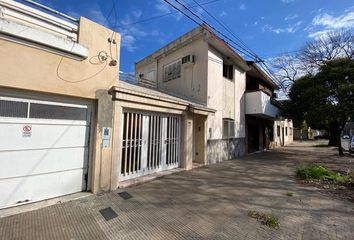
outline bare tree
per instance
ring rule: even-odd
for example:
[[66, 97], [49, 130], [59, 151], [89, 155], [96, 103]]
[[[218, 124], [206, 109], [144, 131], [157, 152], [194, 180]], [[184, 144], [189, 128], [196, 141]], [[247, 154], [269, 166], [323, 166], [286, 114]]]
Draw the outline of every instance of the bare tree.
[[342, 30], [335, 32], [329, 32], [319, 37], [313, 41], [307, 42], [305, 46], [301, 49], [297, 55], [297, 58], [307, 67], [309, 72], [317, 71], [319, 67], [323, 66], [327, 62], [339, 58], [345, 58], [354, 59], [354, 35], [353, 30]]
[[324, 65], [327, 62], [339, 58], [345, 58], [354, 59], [354, 32], [352, 28], [351, 30], [342, 30], [334, 32], [328, 32], [312, 41], [307, 42], [304, 47], [292, 54], [288, 53], [283, 54], [275, 58], [271, 64], [279, 81], [284, 92], [287, 92], [293, 83], [300, 77], [307, 75], [313, 75], [317, 73], [320, 67]]

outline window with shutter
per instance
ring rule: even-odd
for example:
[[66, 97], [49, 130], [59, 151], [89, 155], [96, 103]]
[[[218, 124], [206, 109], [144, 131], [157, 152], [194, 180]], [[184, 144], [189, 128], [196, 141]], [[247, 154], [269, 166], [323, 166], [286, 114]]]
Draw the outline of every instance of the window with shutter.
[[177, 79], [181, 77], [181, 60], [180, 60], [173, 62], [165, 66], [163, 72], [164, 72], [163, 81], [166, 82]]

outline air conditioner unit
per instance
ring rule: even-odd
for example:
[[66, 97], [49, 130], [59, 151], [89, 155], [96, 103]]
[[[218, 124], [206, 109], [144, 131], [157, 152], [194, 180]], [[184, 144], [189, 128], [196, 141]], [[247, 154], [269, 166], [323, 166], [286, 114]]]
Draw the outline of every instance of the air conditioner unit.
[[182, 64], [186, 66], [187, 65], [194, 64], [195, 60], [195, 56], [190, 54], [191, 55], [184, 56], [182, 59]]

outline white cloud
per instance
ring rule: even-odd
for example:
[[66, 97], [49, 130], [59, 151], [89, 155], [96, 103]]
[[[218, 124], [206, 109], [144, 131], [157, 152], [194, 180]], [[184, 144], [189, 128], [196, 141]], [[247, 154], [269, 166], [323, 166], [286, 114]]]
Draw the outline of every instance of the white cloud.
[[318, 15], [314, 18], [312, 22], [314, 26], [322, 26], [326, 28], [330, 28], [334, 29], [345, 28], [353, 27], [354, 25], [354, 10], [353, 12], [349, 12], [346, 14], [340, 15], [342, 16], [335, 17], [326, 13]]
[[[157, 4], [155, 4], [155, 9], [161, 13], [162, 14], [167, 14], [175, 11], [174, 10], [174, 9], [161, 0], [160, 2], [159, 0]], [[171, 14], [171, 16], [175, 18], [176, 21], [178, 21], [182, 18], [182, 14], [178, 13], [174, 13], [176, 14]]]
[[239, 9], [243, 11], [247, 10], [247, 8], [245, 4], [243, 3], [239, 5]]
[[256, 21], [255, 20], [254, 25], [258, 25], [258, 21]]
[[277, 34], [284, 33], [294, 33], [298, 31], [300, 26], [302, 23], [302, 21], [299, 21], [294, 24], [290, 25], [289, 25], [285, 27], [275, 27], [268, 24], [267, 24], [262, 27], [262, 31], [265, 32], [272, 32]]
[[296, 0], [281, 0], [281, 2], [286, 3], [296, 2], [294, 1]]
[[106, 25], [107, 23], [106, 19], [99, 5], [97, 4], [93, 4], [89, 10], [88, 13], [88, 17], [93, 21], [102, 25]]
[[346, 9], [342, 15], [336, 16], [326, 13], [322, 13], [315, 16], [312, 21], [311, 25], [304, 29], [304, 30], [309, 32], [309, 37], [314, 38], [318, 37], [328, 32], [334, 31], [342, 29], [346, 29], [353, 28], [354, 24], [354, 8], [352, 7], [347, 9]]
[[134, 10], [132, 13], [135, 18], [140, 18], [143, 12], [142, 10]]
[[155, 29], [144, 30], [139, 24], [135, 24], [131, 25], [130, 24], [138, 20], [141, 15], [142, 15], [142, 11], [138, 10], [135, 11], [137, 12], [133, 12], [130, 14], [126, 14], [123, 19], [121, 19], [119, 23], [124, 26], [125, 25], [129, 25], [126, 27], [121, 27], [119, 30], [120, 35], [121, 33], [122, 39], [122, 47], [126, 48], [129, 52], [134, 52], [138, 47], [139, 39], [143, 38], [147, 38], [158, 41], [156, 37], [160, 37], [163, 35], [159, 30]]
[[287, 15], [284, 19], [285, 21], [292, 20], [293, 20], [299, 17], [298, 16], [297, 14], [291, 14]]
[[133, 52], [137, 49], [136, 42], [136, 38], [133, 36], [129, 34], [125, 34], [121, 32], [122, 40], [121, 46], [126, 48], [129, 52]]
[[219, 15], [220, 17], [224, 17], [228, 15], [227, 12], [226, 13], [223, 9]]

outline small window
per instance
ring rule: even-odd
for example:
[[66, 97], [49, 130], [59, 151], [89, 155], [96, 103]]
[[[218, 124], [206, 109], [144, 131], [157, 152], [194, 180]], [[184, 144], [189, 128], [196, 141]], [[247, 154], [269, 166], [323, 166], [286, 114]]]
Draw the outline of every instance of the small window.
[[233, 67], [234, 66], [230, 65], [224, 63], [223, 66], [223, 76], [226, 78], [233, 80]]
[[179, 60], [164, 66], [163, 74], [164, 73], [163, 81], [166, 82], [177, 79], [181, 77], [181, 60]]
[[233, 119], [223, 119], [223, 138], [233, 138], [235, 135], [235, 123]]
[[277, 136], [280, 137], [280, 126], [277, 126]]
[[285, 130], [285, 136], [288, 136], [288, 127], [286, 127]]

